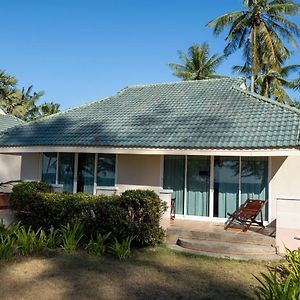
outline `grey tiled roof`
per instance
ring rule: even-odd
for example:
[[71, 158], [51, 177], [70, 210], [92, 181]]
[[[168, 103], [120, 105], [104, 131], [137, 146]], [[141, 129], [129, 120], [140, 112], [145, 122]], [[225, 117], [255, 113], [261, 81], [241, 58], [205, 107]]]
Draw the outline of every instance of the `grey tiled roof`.
[[246, 91], [241, 88], [242, 79], [225, 78], [219, 79], [135, 86], [127, 87], [114, 96], [75, 108], [31, 123], [20, 128], [11, 129], [0, 137], [0, 146], [26, 146], [39, 145], [84, 146], [167, 148], [258, 148], [295, 147], [299, 145], [299, 111]]
[[25, 123], [21, 120], [15, 117], [10, 115], [2, 114], [2, 110], [1, 109], [0, 118], [0, 133], [8, 130], [8, 129], [13, 127], [16, 126], [24, 124]]

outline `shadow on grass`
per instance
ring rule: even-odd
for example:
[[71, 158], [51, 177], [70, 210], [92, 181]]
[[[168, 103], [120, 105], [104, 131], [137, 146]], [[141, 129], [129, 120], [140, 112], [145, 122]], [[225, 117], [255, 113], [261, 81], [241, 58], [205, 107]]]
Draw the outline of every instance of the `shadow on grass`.
[[[178, 254], [162, 248], [144, 250], [135, 252], [132, 258], [126, 262], [122, 262], [110, 257], [93, 257], [79, 253], [73, 256], [60, 254], [44, 257], [18, 259], [15, 261], [1, 262], [0, 275], [3, 279], [2, 294], [4, 298], [12, 299], [20, 296], [24, 299], [47, 299], [51, 298], [60, 299], [198, 299], [250, 299], [254, 298], [253, 286], [254, 280], [251, 273], [260, 268], [253, 263], [238, 262], [213, 258], [188, 256], [184, 254]], [[8, 272], [13, 267], [16, 271]], [[23, 272], [21, 276], [17, 273]], [[7, 271], [10, 275], [8, 279]]]

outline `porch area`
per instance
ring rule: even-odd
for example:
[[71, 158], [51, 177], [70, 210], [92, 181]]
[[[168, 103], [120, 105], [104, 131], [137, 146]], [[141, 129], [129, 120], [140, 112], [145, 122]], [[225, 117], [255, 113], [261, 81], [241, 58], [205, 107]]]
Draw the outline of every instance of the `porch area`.
[[171, 221], [171, 226], [167, 229], [166, 244], [170, 248], [177, 251], [198, 255], [203, 255], [233, 259], [250, 260], [272, 260], [281, 259], [281, 256], [277, 255], [276, 241], [275, 237], [276, 231], [275, 227], [269, 226], [263, 228], [252, 226], [247, 232], [243, 232], [241, 227], [235, 226], [224, 231], [224, 223], [218, 222], [197, 221], [191, 220], [176, 219]]

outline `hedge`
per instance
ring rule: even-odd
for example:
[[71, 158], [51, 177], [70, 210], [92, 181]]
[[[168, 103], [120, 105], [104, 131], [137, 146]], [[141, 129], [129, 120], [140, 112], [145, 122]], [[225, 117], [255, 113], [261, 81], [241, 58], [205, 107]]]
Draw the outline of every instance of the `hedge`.
[[17, 218], [25, 225], [36, 229], [40, 227], [47, 229], [51, 227], [57, 228], [68, 223], [73, 224], [78, 222], [83, 224], [86, 237], [100, 233], [104, 234], [111, 232], [110, 238], [113, 239], [123, 240], [130, 236], [135, 236], [134, 245], [144, 247], [142, 246], [154, 245], [162, 241], [164, 234], [163, 230], [159, 224], [161, 218], [166, 209], [166, 204], [160, 200], [158, 196], [155, 192], [148, 190], [129, 190], [125, 192], [120, 196], [94, 196], [81, 193], [75, 194], [53, 193], [51, 187], [45, 183], [33, 182], [24, 182], [14, 186], [13, 191], [10, 197], [10, 206], [16, 213]]

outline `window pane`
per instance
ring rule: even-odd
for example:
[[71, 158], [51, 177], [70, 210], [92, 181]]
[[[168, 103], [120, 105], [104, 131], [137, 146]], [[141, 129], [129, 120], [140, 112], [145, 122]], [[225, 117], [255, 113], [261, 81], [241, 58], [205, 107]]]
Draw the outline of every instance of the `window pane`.
[[55, 184], [56, 182], [56, 175], [57, 157], [57, 153], [43, 153], [42, 170], [42, 181], [49, 184]]
[[81, 192], [88, 193], [92, 194], [94, 189], [94, 180], [95, 158], [95, 154], [87, 153], [79, 153], [78, 156], [78, 173], [77, 188], [77, 192]]
[[239, 158], [225, 157], [215, 157], [214, 170], [214, 217], [219, 217], [226, 218], [228, 212], [232, 213], [238, 208], [239, 181]]
[[189, 156], [187, 162], [187, 214], [197, 216], [208, 216], [209, 212], [209, 197], [210, 175], [210, 159], [207, 157]]
[[164, 180], [163, 185], [164, 189], [173, 189], [173, 195], [171, 196], [176, 198], [176, 214], [184, 214], [184, 190], [185, 156], [164, 156]]
[[99, 154], [98, 157], [97, 178], [97, 186], [114, 186], [115, 184], [115, 155], [107, 154]]
[[[242, 162], [241, 169], [241, 200], [243, 204], [247, 199], [251, 199], [268, 200], [268, 159], [265, 157], [243, 157], [241, 161]], [[264, 217], [267, 221], [267, 213], [268, 211], [267, 206], [264, 209]]]
[[59, 157], [58, 172], [59, 172], [58, 176], [58, 180], [59, 184], [63, 184], [63, 190], [64, 192], [73, 193], [74, 170], [74, 153], [59, 153]]

